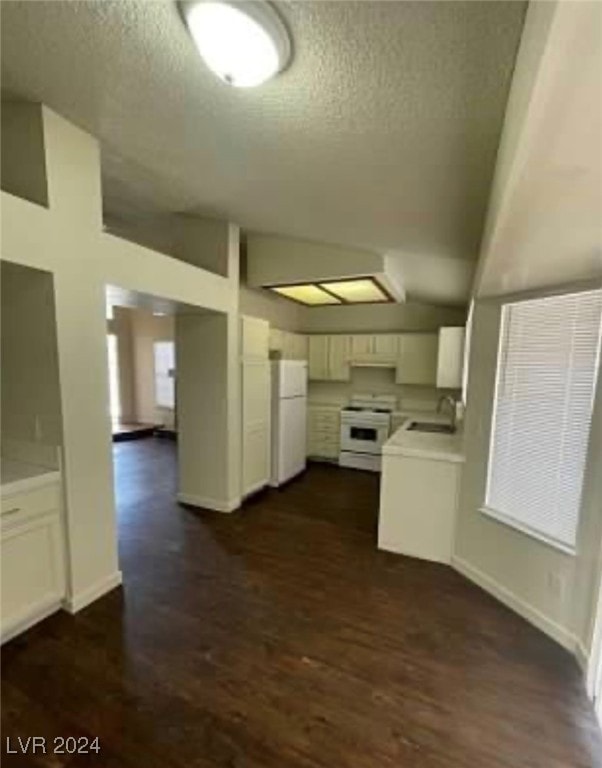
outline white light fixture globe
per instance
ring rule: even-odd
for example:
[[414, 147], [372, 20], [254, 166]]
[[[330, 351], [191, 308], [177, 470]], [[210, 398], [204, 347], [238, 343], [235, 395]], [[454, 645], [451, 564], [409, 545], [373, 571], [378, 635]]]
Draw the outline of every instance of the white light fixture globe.
[[288, 64], [291, 53], [290, 39], [284, 24], [273, 7], [264, 0], [244, 0], [240, 3], [233, 0], [194, 0], [182, 3], [185, 19], [195, 44], [208, 67], [225, 82], [236, 87], [251, 87], [259, 85], [277, 74]]

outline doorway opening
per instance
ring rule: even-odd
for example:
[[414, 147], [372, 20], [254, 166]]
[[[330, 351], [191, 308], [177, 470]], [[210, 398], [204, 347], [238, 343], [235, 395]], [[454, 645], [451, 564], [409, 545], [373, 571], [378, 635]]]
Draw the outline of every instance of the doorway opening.
[[107, 294], [107, 344], [109, 391], [109, 405], [113, 438], [114, 442], [143, 438], [156, 434], [176, 438], [176, 398], [175, 323], [174, 310], [165, 311], [164, 303], [160, 302], [161, 310], [130, 293], [116, 293], [112, 288]]
[[109, 408], [113, 442], [112, 452], [120, 563], [123, 573], [133, 574], [137, 543], [142, 539], [148, 540], [148, 529], [160, 525], [160, 521], [177, 510], [178, 471], [176, 415], [176, 357], [175, 318], [177, 307], [159, 299], [110, 287], [107, 291], [106, 325]]

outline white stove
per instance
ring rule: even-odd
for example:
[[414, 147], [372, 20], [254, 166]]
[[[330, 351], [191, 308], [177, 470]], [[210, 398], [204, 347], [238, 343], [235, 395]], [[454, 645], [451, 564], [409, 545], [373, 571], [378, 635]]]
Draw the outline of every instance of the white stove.
[[343, 408], [341, 412], [341, 426], [339, 464], [341, 466], [379, 472], [381, 468], [381, 458], [382, 446], [389, 436], [391, 425], [391, 413], [395, 410], [396, 400], [395, 396], [362, 395], [353, 395], [349, 405]]

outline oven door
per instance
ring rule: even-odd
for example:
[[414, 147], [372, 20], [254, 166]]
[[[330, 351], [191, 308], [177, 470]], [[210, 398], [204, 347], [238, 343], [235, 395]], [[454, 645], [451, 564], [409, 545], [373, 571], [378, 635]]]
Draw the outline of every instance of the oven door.
[[360, 453], [377, 454], [381, 454], [381, 448], [388, 436], [388, 430], [386, 426], [378, 426], [348, 423], [341, 423], [341, 450]]

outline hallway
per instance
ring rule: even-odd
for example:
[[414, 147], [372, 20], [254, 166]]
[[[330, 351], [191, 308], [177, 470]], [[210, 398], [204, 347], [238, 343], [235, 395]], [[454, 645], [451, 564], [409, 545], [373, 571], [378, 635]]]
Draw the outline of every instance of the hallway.
[[150, 439], [115, 444], [121, 567], [125, 585], [74, 617], [59, 613], [8, 644], [2, 652], [3, 736], [99, 736], [100, 755], [20, 757], [3, 755], [6, 765], [170, 767], [339, 768], [593, 768], [602, 762], [602, 742], [574, 660], [557, 645], [450, 569], [377, 551], [375, 547], [378, 476], [316, 464], [283, 490], [265, 492], [233, 515], [195, 511], [175, 504], [176, 445], [170, 441]]

